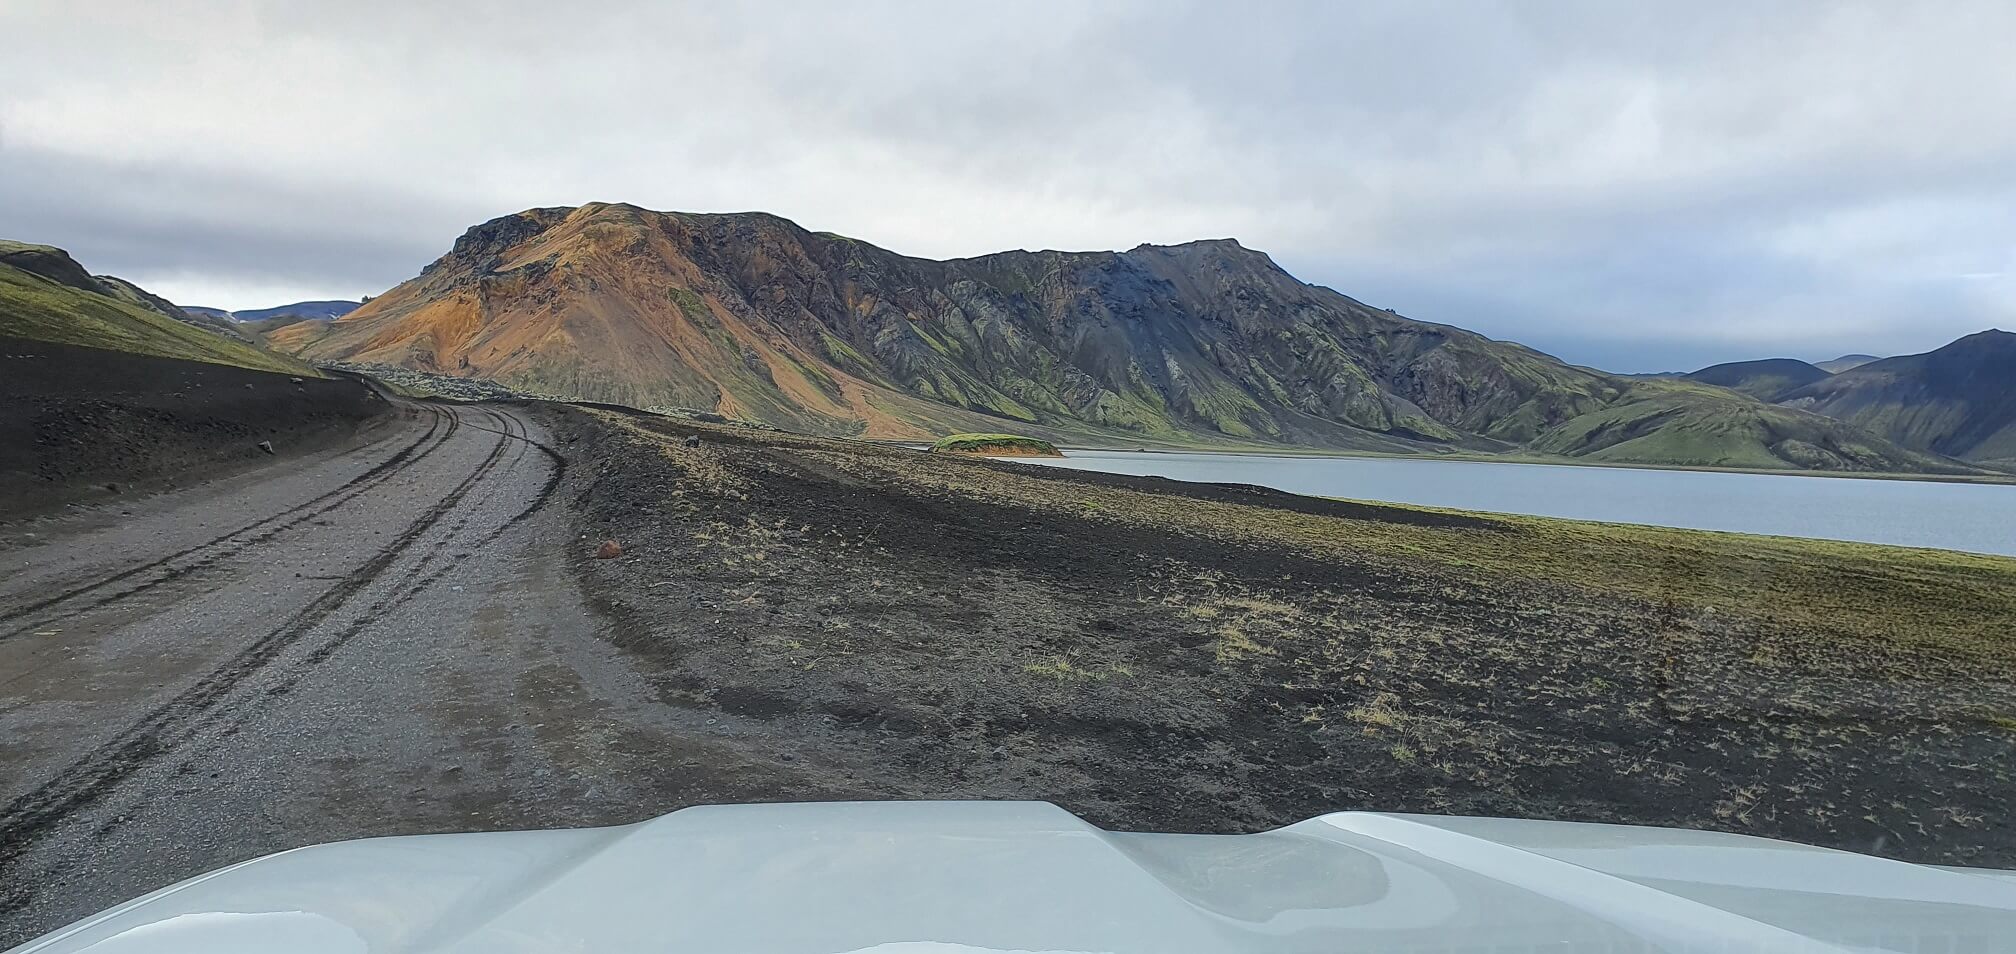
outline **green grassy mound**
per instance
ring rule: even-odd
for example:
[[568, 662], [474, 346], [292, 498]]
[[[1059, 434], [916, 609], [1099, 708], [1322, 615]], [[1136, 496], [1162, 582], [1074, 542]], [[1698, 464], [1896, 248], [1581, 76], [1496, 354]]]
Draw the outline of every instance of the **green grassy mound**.
[[935, 442], [929, 450], [933, 452], [999, 456], [1034, 456], [1057, 457], [1063, 456], [1054, 445], [1042, 440], [1015, 435], [992, 433], [969, 433], [952, 435]]

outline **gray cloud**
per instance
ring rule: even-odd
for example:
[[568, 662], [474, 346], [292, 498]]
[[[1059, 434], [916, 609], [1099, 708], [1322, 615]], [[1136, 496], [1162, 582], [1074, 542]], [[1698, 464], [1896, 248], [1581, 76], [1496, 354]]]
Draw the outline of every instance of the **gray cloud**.
[[1920, 350], [2016, 314], [2016, 125], [2016, 76], [2003, 63], [2016, 9], [2004, 3], [1620, 4], [1599, 3], [1183, 4], [655, 4], [146, 3], [74, 5], [28, 0], [0, 9], [0, 32], [19, 38], [0, 67], [0, 234], [67, 245], [92, 267], [235, 307], [260, 294], [370, 294], [411, 275], [475, 221], [522, 208], [602, 199], [687, 210], [763, 209], [915, 254], [950, 257], [1016, 247], [1111, 247], [1233, 234], [1313, 280], [1418, 317], [1455, 323], [1619, 370], [1663, 369], [1761, 355]]

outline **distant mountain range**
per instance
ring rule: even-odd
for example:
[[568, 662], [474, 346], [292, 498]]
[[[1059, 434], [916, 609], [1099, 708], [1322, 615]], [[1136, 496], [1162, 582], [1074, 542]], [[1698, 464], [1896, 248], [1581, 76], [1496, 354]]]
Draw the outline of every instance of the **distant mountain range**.
[[1829, 373], [1839, 373], [1878, 360], [1878, 356], [1863, 354], [1850, 354], [1826, 361], [1819, 362], [1814, 366]]
[[1967, 472], [1967, 465], [1909, 449], [1838, 420], [1692, 381], [1633, 380], [1569, 365], [1545, 354], [1446, 325], [1415, 321], [1294, 278], [1261, 253], [1224, 239], [1112, 252], [1009, 252], [944, 262], [913, 258], [765, 214], [682, 215], [602, 203], [522, 212], [476, 226], [418, 276], [336, 321], [303, 321], [270, 333], [275, 346], [317, 361], [349, 360], [493, 380], [529, 390], [628, 404], [702, 409], [815, 433], [911, 439], [980, 429], [1107, 445], [1290, 445], [1385, 451], [1505, 451], [1525, 448], [1589, 460], [1731, 467]]
[[1830, 376], [1829, 372], [1813, 364], [1789, 358], [1774, 358], [1719, 364], [1684, 375], [1687, 379], [1729, 388], [1762, 400], [1772, 400], [1776, 395]]
[[2016, 465], [2016, 334], [1993, 329], [1962, 338], [1930, 353], [1878, 359], [1868, 355], [1851, 355], [1818, 365], [1782, 358], [1719, 364], [1683, 376], [1687, 379], [1727, 387], [1775, 405], [1820, 413], [1858, 426], [1907, 448], [2000, 466]]
[[1993, 329], [1964, 337], [1932, 352], [1871, 361], [1775, 396], [1774, 401], [1784, 406], [1819, 412], [1857, 425], [1906, 447], [2002, 466], [2016, 465], [2016, 334]]
[[522, 390], [640, 406], [702, 410], [816, 434], [915, 439], [962, 431], [1008, 431], [1060, 441], [1117, 446], [1296, 446], [1410, 453], [1538, 453], [1601, 462], [1740, 468], [1963, 474], [2016, 466], [2016, 350], [2002, 331], [1970, 336], [1928, 355], [1873, 360], [1839, 373], [1789, 358], [1736, 362], [1667, 378], [1613, 376], [1447, 325], [1416, 321], [1293, 278], [1265, 255], [1226, 238], [1116, 252], [1017, 251], [949, 261], [917, 259], [760, 213], [710, 215], [652, 212], [625, 204], [519, 212], [474, 227], [417, 277], [366, 303], [312, 302], [217, 317], [180, 308], [112, 276], [92, 276], [57, 248], [0, 243], [9, 297], [0, 300], [0, 333], [43, 338], [84, 328], [105, 347], [191, 348], [107, 331], [138, 315], [210, 332], [242, 350], [198, 360], [279, 361], [266, 347], [316, 361], [356, 361], [487, 380]]
[[204, 306], [180, 306], [185, 311], [230, 321], [249, 323], [285, 318], [292, 319], [332, 319], [340, 317], [360, 307], [361, 302], [345, 300], [319, 300], [298, 302], [269, 308], [233, 311]]

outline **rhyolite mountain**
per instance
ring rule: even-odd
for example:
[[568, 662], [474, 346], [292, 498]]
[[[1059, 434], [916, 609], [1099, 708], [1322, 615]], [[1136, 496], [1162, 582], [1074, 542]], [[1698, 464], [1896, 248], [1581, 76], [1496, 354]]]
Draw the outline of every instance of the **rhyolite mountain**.
[[1969, 335], [1928, 353], [1874, 360], [1781, 395], [1779, 403], [1847, 421], [1905, 447], [1979, 462], [2016, 463], [2016, 335], [1996, 329]]
[[1725, 387], [1767, 401], [1775, 399], [1777, 395], [1828, 377], [1830, 372], [1806, 362], [1788, 358], [1772, 358], [1717, 364], [1686, 374], [1686, 379]]
[[[524, 211], [476, 226], [417, 276], [334, 321], [304, 321], [270, 332], [271, 344], [315, 360], [372, 363], [488, 379], [536, 392], [635, 405], [702, 409], [813, 433], [923, 439], [957, 431], [1015, 431], [1055, 439], [1122, 443], [1292, 445], [1398, 451], [1459, 448], [1490, 451], [1545, 445], [1549, 452], [1642, 462], [1903, 471], [1950, 469], [1958, 465], [1904, 449], [1826, 417], [1766, 405], [1718, 387], [1617, 378], [1451, 326], [1414, 321], [1293, 278], [1264, 255], [1226, 239], [1109, 252], [1013, 251], [943, 262], [914, 258], [762, 213], [684, 214], [599, 203]], [[1619, 407], [1630, 410], [1583, 429], [1570, 424]], [[1668, 443], [1652, 433], [1671, 427], [1688, 439]]]

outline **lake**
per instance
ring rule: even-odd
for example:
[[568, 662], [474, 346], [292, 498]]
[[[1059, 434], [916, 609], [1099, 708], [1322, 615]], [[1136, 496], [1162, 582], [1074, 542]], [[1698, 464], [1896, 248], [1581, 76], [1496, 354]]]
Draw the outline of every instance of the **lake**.
[[2016, 556], [2016, 486], [2001, 485], [1395, 458], [1325, 458], [1110, 451], [1068, 451], [1064, 459], [1020, 459], [1041, 465], [1203, 482], [1254, 484], [1295, 493], [1483, 511], [1948, 549]]

